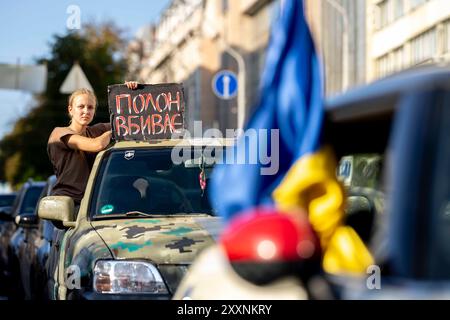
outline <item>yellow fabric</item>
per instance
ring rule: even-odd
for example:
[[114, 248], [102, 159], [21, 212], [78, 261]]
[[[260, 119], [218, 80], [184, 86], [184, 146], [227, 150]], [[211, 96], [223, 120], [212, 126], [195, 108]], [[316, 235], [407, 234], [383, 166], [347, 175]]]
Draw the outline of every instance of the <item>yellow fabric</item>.
[[276, 205], [284, 212], [295, 212], [300, 208], [307, 209], [310, 222], [320, 239], [321, 245], [324, 251], [324, 257], [323, 266], [325, 271], [334, 273], [345, 272], [365, 272], [367, 267], [372, 263], [373, 259], [362, 241], [352, 228], [341, 226], [344, 215], [345, 198], [343, 188], [336, 178], [336, 163], [333, 151], [328, 146], [315, 153], [303, 156], [290, 169], [280, 184], [274, 191], [272, 195]]
[[366, 272], [368, 266], [373, 265], [374, 261], [370, 253], [363, 242], [353, 228], [346, 226], [342, 226], [337, 228], [336, 232], [333, 235], [324, 254], [322, 264], [325, 271], [332, 274], [351, 273], [361, 274]]

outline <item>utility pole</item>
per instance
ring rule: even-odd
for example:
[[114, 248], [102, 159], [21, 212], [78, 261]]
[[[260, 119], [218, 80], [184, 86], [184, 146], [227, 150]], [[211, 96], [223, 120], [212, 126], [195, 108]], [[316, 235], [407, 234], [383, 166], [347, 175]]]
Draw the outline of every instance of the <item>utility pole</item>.
[[228, 53], [237, 63], [238, 67], [238, 83], [237, 104], [238, 102], [237, 111], [237, 129], [243, 129], [245, 121], [246, 90], [246, 70], [245, 61], [242, 55], [238, 51], [231, 47], [228, 43], [227, 21], [225, 21], [225, 13], [223, 16], [223, 32], [222, 43], [224, 52]]
[[237, 129], [243, 129], [244, 125], [245, 117], [245, 112], [246, 96], [245, 98], [246, 90], [245, 86], [246, 76], [246, 71], [244, 57], [243, 59], [242, 55], [232, 48], [225, 43], [224, 50], [226, 52], [236, 60], [238, 65], [238, 93], [237, 97], [238, 99], [237, 122]]
[[[235, 49], [228, 45], [225, 19], [224, 17], [223, 24], [223, 32], [222, 43], [223, 51], [230, 55], [237, 63], [238, 69], [238, 86], [237, 101], [238, 105], [237, 108], [237, 129], [243, 129], [245, 121], [246, 90], [246, 70], [245, 61], [242, 55]], [[208, 18], [205, 13], [206, 7], [208, 0], [203, 0], [202, 5], [202, 16], [201, 21], [208, 23]], [[198, 29], [201, 29], [200, 25]]]

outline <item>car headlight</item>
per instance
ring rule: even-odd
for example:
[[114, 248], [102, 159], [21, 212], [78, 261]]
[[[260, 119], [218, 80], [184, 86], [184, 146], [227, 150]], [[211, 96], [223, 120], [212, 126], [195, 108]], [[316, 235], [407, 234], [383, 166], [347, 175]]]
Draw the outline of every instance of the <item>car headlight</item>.
[[96, 262], [94, 270], [94, 277], [93, 286], [95, 291], [105, 294], [167, 294], [168, 292], [166, 285], [165, 285], [161, 276], [156, 267], [149, 263], [134, 261], [117, 261], [101, 260]]

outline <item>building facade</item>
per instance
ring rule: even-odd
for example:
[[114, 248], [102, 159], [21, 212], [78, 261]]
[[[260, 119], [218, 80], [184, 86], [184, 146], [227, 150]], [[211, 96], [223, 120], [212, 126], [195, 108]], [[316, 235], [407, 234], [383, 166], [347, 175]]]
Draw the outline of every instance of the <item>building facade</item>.
[[446, 64], [450, 59], [450, 1], [446, 0], [369, 0], [367, 10], [367, 27], [368, 33], [367, 62], [367, 78], [371, 81], [405, 69], [431, 63]]
[[187, 110], [185, 116], [187, 126], [192, 132], [194, 121], [202, 120], [203, 129], [218, 128], [223, 131], [237, 128], [238, 99], [222, 100], [215, 96], [212, 89], [212, 79], [217, 72], [225, 69], [234, 71], [237, 75], [240, 71], [236, 59], [229, 51], [236, 53], [245, 61], [245, 112], [247, 118], [258, 99], [259, 85], [272, 17], [277, 14], [281, 1], [257, 0], [174, 0], [163, 13], [158, 23], [145, 31], [143, 36], [132, 42], [129, 49], [130, 70], [139, 81], [147, 83], [175, 82], [184, 84]]
[[342, 93], [350, 88], [363, 84], [367, 82], [366, 75], [366, 0], [306, 0], [308, 18], [316, 43], [316, 45], [324, 63], [325, 83], [325, 91], [327, 96], [331, 96]]
[[[194, 121], [201, 119], [204, 131], [209, 128], [229, 129], [238, 127], [238, 99], [222, 100], [214, 95], [211, 83], [214, 76], [218, 71], [226, 69], [239, 73], [238, 63], [230, 51], [236, 52], [245, 61], [245, 119], [249, 117], [259, 98], [259, 88], [272, 21], [278, 14], [284, 0], [173, 0], [170, 5], [163, 13], [158, 23], [153, 26], [143, 28], [137, 40], [130, 45], [130, 60], [135, 67], [130, 69], [140, 81], [148, 83], [179, 82], [184, 83], [187, 106], [186, 122], [189, 129], [193, 128]], [[339, 94], [353, 87], [364, 84], [406, 68], [424, 63], [448, 61], [450, 53], [450, 1], [446, 0], [305, 0], [307, 18], [312, 30], [318, 51], [324, 61], [325, 89], [327, 97]]]

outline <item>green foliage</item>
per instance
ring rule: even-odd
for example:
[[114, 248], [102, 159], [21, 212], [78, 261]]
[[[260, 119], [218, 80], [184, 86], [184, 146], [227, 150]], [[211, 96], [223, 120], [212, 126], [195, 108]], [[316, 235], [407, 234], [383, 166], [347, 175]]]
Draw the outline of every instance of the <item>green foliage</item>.
[[85, 26], [81, 32], [70, 32], [63, 36], [55, 35], [50, 45], [51, 49], [49, 58], [38, 59], [38, 63], [46, 63], [48, 70], [48, 79], [46, 93], [36, 97], [37, 104], [30, 112], [15, 123], [13, 130], [0, 141], [0, 181], [7, 181], [14, 186], [18, 186], [29, 178], [44, 179], [53, 173], [53, 169], [47, 155], [47, 140], [54, 127], [68, 125], [67, 103], [68, 95], [59, 94], [59, 89], [71, 68], [74, 62], [78, 62], [89, 80], [97, 96], [99, 103], [94, 122], [109, 122], [109, 115], [107, 105], [107, 85], [123, 82], [127, 67], [123, 54], [125, 47], [125, 42], [121, 31], [111, 23], [106, 23], [98, 26], [92, 24]]

